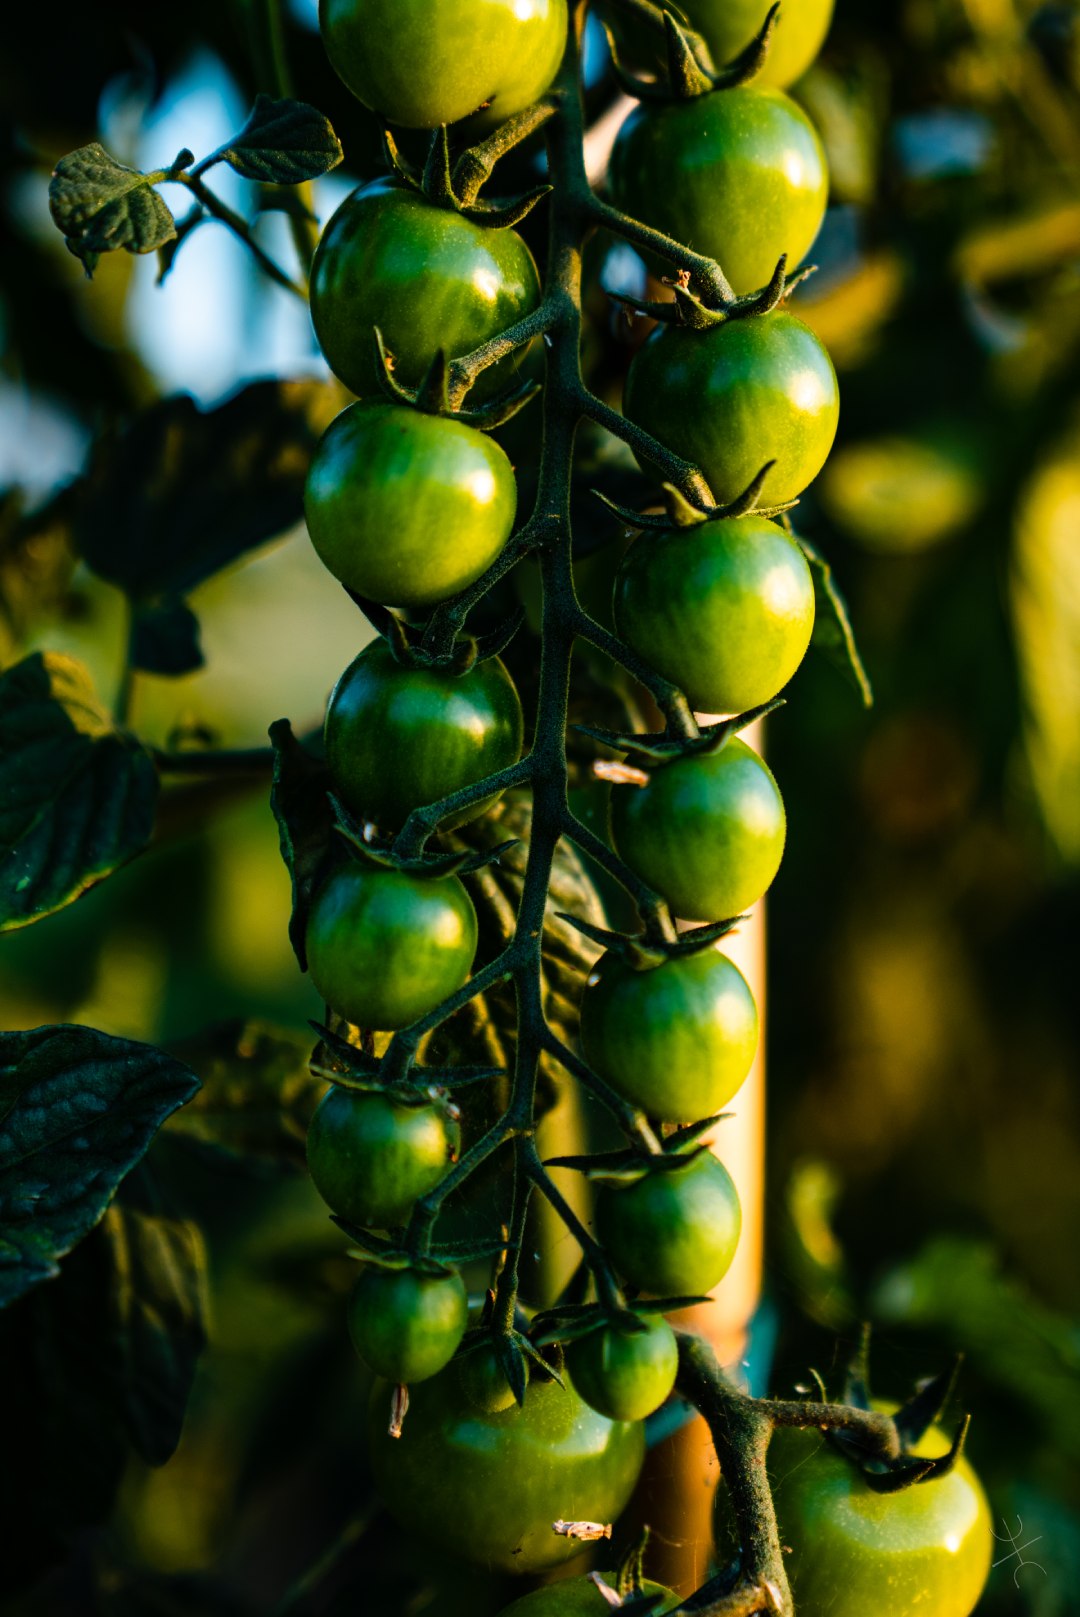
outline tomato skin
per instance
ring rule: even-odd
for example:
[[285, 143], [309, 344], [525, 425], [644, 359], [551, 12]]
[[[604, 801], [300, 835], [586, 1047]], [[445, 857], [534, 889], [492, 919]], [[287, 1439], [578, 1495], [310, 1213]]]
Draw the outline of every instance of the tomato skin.
[[[379, 638], [366, 647], [341, 676], [331, 696], [324, 727], [326, 755], [336, 793], [355, 814], [389, 832], [399, 830], [413, 809], [432, 803], [519, 760], [523, 743], [523, 716], [518, 692], [499, 658], [490, 658], [462, 674], [398, 664], [386, 642]], [[443, 822], [443, 829], [452, 829], [482, 814], [497, 799], [493, 795]]]
[[[819, 53], [831, 24], [834, 0], [786, 0], [771, 41], [765, 66], [753, 83], [784, 88], [803, 75]], [[771, 0], [682, 0], [683, 9], [691, 26], [705, 38], [717, 67], [724, 65], [750, 44], [764, 22]]]
[[651, 1173], [630, 1185], [604, 1185], [598, 1193], [595, 1206], [595, 1231], [619, 1273], [628, 1282], [655, 1296], [707, 1293], [724, 1277], [735, 1254], [741, 1230], [741, 1209], [734, 1183], [724, 1167], [710, 1152], [701, 1152], [676, 1169]]
[[523, 1407], [485, 1414], [467, 1401], [453, 1365], [415, 1390], [400, 1439], [387, 1436], [387, 1388], [378, 1385], [372, 1399], [369, 1438], [373, 1473], [383, 1501], [404, 1527], [444, 1549], [495, 1570], [533, 1574], [561, 1564], [581, 1553], [581, 1545], [552, 1531], [555, 1519], [611, 1522], [622, 1511], [635, 1485], [644, 1454], [644, 1432], [641, 1423], [609, 1421], [586, 1406], [568, 1381], [565, 1391], [552, 1381], [530, 1378]]
[[383, 605], [420, 609], [433, 606], [474, 582], [499, 555], [512, 529], [517, 497], [513, 471], [503, 450], [489, 437], [460, 421], [385, 402], [359, 402], [338, 416], [318, 443], [304, 492], [307, 523], [314, 548], [329, 571], [350, 589]]
[[363, 1271], [350, 1296], [347, 1313], [350, 1336], [357, 1354], [375, 1373], [394, 1383], [415, 1384], [437, 1374], [452, 1359], [468, 1325], [468, 1298], [462, 1278], [455, 1272], [439, 1276], [423, 1274], [411, 1269], [385, 1270], [369, 1267]]
[[753, 292], [769, 283], [781, 255], [786, 253], [789, 272], [801, 264], [821, 228], [828, 196], [828, 174], [824, 148], [808, 116], [780, 90], [759, 88], [757, 84], [670, 103], [641, 103], [631, 112], [619, 130], [611, 156], [610, 181], [613, 201], [625, 212], [704, 255], [718, 261], [737, 295]]
[[[335, 374], [359, 396], [383, 397], [373, 335], [376, 325], [394, 362], [394, 378], [407, 387], [418, 387], [440, 347], [450, 359], [464, 356], [533, 311], [540, 302], [539, 276], [530, 250], [516, 231], [484, 228], [384, 178], [353, 191], [332, 216], [318, 244], [311, 271], [311, 316], [320, 347]], [[486, 370], [469, 395], [470, 403], [488, 398], [513, 381], [527, 350], [523, 348]]]
[[494, 1348], [487, 1342], [480, 1342], [458, 1357], [456, 1365], [461, 1391], [467, 1404], [485, 1414], [495, 1414], [509, 1410], [515, 1405], [514, 1394], [500, 1366]]
[[334, 1085], [319, 1103], [309, 1126], [307, 1141], [308, 1166], [316, 1189], [333, 1211], [359, 1225], [380, 1229], [396, 1227], [407, 1219], [417, 1199], [437, 1185], [456, 1156], [461, 1137], [456, 1123], [435, 1105], [409, 1106], [395, 1104], [384, 1094], [362, 1093]]
[[332, 874], [315, 895], [305, 935], [310, 977], [324, 1000], [352, 1024], [370, 1030], [391, 1031], [403, 1028], [432, 1010], [467, 981], [479, 938], [476, 914], [466, 890], [456, 877], [420, 878], [395, 870], [351, 861]]
[[653, 771], [646, 786], [619, 785], [612, 788], [610, 800], [610, 835], [616, 851], [645, 882], [668, 900], [677, 916], [683, 919], [714, 921], [735, 916], [757, 901], [769, 887], [780, 865], [787, 831], [784, 807], [776, 782], [762, 759], [737, 736], [715, 752], [684, 756]]
[[643, 1318], [644, 1332], [629, 1332], [612, 1323], [568, 1344], [566, 1358], [578, 1392], [592, 1408], [612, 1419], [642, 1420], [663, 1405], [674, 1386], [678, 1368], [678, 1349], [674, 1332], [663, 1318]]
[[[971, 1465], [962, 1457], [951, 1473], [893, 1494], [875, 1494], [846, 1459], [835, 1451], [820, 1432], [780, 1429], [771, 1440], [767, 1460], [783, 1544], [792, 1550], [787, 1562], [798, 1617], [863, 1617], [866, 1612], [884, 1612], [890, 1617], [970, 1617], [985, 1586], [994, 1552], [989, 1505]], [[939, 1428], [931, 1428], [913, 1452], [935, 1456], [947, 1452], [949, 1442]], [[718, 1526], [732, 1535], [726, 1499], [718, 1501]]]
[[616, 575], [613, 602], [617, 631], [654, 669], [682, 689], [696, 712], [740, 713], [770, 700], [790, 681], [809, 647], [815, 619], [814, 582], [802, 550], [776, 523], [750, 516], [643, 534], [628, 547]]
[[362, 103], [394, 123], [422, 129], [459, 121], [490, 102], [477, 121], [481, 127], [494, 126], [535, 101], [550, 85], [560, 65], [567, 33], [567, 0], [409, 0], [320, 0], [320, 27], [326, 52], [338, 76]]
[[671, 959], [652, 970], [638, 971], [614, 953], [604, 954], [588, 982], [581, 1006], [581, 1039], [586, 1056], [592, 1066], [614, 1089], [657, 1121], [689, 1123], [718, 1112], [735, 1094], [750, 1070], [759, 1039], [759, 1020], [752, 993], [738, 968], [714, 948]]
[[636, 354], [628, 371], [623, 413], [676, 454], [700, 467], [719, 505], [734, 501], [769, 461], [776, 462], [765, 478], [760, 502], [767, 505], [796, 498], [818, 474], [832, 447], [840, 414], [836, 373], [826, 350], [809, 327], [782, 308], [770, 314], [733, 319], [703, 331], [662, 324]]
[[[513, 1602], [499, 1613], [497, 1617], [610, 1617], [611, 1607], [590, 1577], [574, 1577], [545, 1586]], [[646, 1595], [663, 1595], [662, 1601], [652, 1609], [649, 1617], [662, 1617], [680, 1604], [681, 1597], [666, 1587], [645, 1579], [642, 1584], [642, 1593]], [[602, 1572], [601, 1576], [611, 1589], [615, 1587], [617, 1576], [616, 1572]]]

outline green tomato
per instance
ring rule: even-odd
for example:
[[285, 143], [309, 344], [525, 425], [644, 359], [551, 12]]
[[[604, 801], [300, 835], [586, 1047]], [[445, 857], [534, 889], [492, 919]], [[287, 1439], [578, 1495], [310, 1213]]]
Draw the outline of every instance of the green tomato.
[[328, 570], [348, 588], [383, 605], [425, 610], [475, 582], [498, 556], [511, 532], [516, 509], [516, 486], [512, 468], [503, 450], [489, 437], [462, 422], [387, 402], [361, 402], [346, 409], [331, 425], [316, 448], [304, 493], [307, 524], [314, 548]]
[[[785, 0], [771, 40], [766, 64], [753, 83], [784, 88], [802, 76], [819, 53], [831, 23], [834, 0]], [[680, 0], [680, 5], [691, 27], [697, 30], [706, 40], [716, 66], [724, 66], [749, 45], [764, 23], [772, 0]]]
[[[311, 271], [311, 314], [318, 342], [335, 374], [357, 394], [383, 398], [373, 332], [377, 326], [393, 359], [395, 379], [407, 387], [419, 386], [439, 348], [451, 359], [465, 356], [535, 309], [541, 300], [538, 272], [529, 248], [514, 230], [484, 228], [385, 178], [354, 191], [331, 217], [318, 246]], [[524, 347], [485, 371], [470, 394], [470, 403], [488, 398], [512, 382], [527, 352]]]
[[[816, 1431], [779, 1429], [771, 1440], [767, 1462], [783, 1543], [791, 1551], [787, 1564], [798, 1617], [865, 1617], [865, 1613], [883, 1613], [890, 1617], [970, 1617], [985, 1586], [993, 1557], [991, 1519], [986, 1497], [970, 1464], [963, 1457], [950, 1473], [892, 1494], [873, 1493], [854, 1467]], [[937, 1456], [948, 1451], [948, 1438], [933, 1427], [913, 1449], [918, 1455]], [[731, 1537], [729, 1506], [723, 1494], [718, 1502], [718, 1525]]]
[[673, 1390], [678, 1368], [678, 1348], [674, 1332], [665, 1320], [656, 1316], [640, 1320], [645, 1329], [636, 1333], [612, 1323], [570, 1343], [565, 1356], [578, 1392], [592, 1408], [614, 1420], [642, 1420], [661, 1406]]
[[620, 1094], [653, 1118], [665, 1122], [691, 1122], [718, 1112], [735, 1094], [751, 1068], [759, 1037], [758, 1013], [751, 991], [739, 969], [713, 947], [669, 960], [652, 970], [638, 970], [614, 953], [605, 953], [589, 979], [581, 1005], [581, 1040], [591, 1067]]
[[655, 670], [683, 690], [695, 711], [738, 714], [772, 699], [794, 675], [809, 645], [815, 618], [814, 580], [800, 546], [773, 522], [751, 515], [638, 536], [625, 553], [616, 576], [613, 603], [617, 631]]
[[424, 1016], [463, 985], [470, 972], [478, 941], [477, 917], [470, 898], [457, 877], [423, 878], [353, 860], [333, 873], [320, 888], [312, 904], [306, 931], [306, 950], [310, 975], [322, 998], [351, 1024], [369, 1030], [399, 1030]]
[[708, 1151], [703, 1151], [674, 1168], [651, 1171], [630, 1185], [603, 1185], [595, 1200], [596, 1233], [623, 1280], [657, 1297], [708, 1293], [725, 1275], [735, 1255], [741, 1230], [741, 1209], [735, 1185], [724, 1166]]
[[462, 1353], [456, 1362], [460, 1386], [466, 1401], [469, 1405], [486, 1414], [505, 1412], [516, 1405], [514, 1395], [494, 1349], [488, 1341], [481, 1341]]
[[782, 92], [752, 85], [682, 101], [638, 104], [621, 126], [612, 151], [610, 170], [612, 197], [619, 209], [719, 263], [736, 293], [742, 295], [767, 286], [783, 253], [791, 272], [802, 262], [821, 228], [828, 196], [828, 174], [824, 148], [808, 115]]
[[644, 1455], [644, 1432], [641, 1423], [612, 1421], [590, 1409], [567, 1381], [566, 1389], [538, 1376], [530, 1379], [523, 1406], [486, 1414], [467, 1399], [454, 1365], [415, 1389], [400, 1439], [388, 1437], [386, 1385], [376, 1387], [371, 1406], [370, 1451], [376, 1485], [391, 1514], [409, 1531], [445, 1550], [495, 1570], [535, 1575], [579, 1555], [581, 1544], [553, 1532], [556, 1519], [612, 1522], [624, 1508], [636, 1482]]
[[809, 327], [782, 308], [768, 315], [740, 317], [702, 331], [662, 324], [636, 354], [627, 373], [624, 414], [668, 449], [700, 467], [719, 505], [732, 503], [770, 460], [776, 462], [764, 480], [761, 503], [778, 504], [796, 498], [818, 474], [831, 449], [840, 415], [837, 379], [827, 351]]
[[324, 46], [334, 69], [359, 101], [393, 123], [423, 129], [456, 122], [482, 108], [481, 125], [494, 125], [535, 102], [552, 83], [561, 61], [567, 34], [567, 0], [320, 0], [320, 23]]
[[461, 1137], [456, 1123], [441, 1106], [395, 1104], [386, 1094], [357, 1092], [333, 1085], [313, 1113], [307, 1136], [307, 1160], [314, 1186], [333, 1211], [357, 1225], [382, 1229], [405, 1223], [416, 1201], [439, 1183], [457, 1154]]
[[[399, 664], [384, 640], [378, 639], [365, 648], [340, 678], [330, 698], [324, 731], [327, 761], [337, 796], [358, 815], [387, 831], [398, 831], [414, 808], [433, 803], [519, 760], [523, 737], [523, 715], [517, 691], [501, 660], [490, 657], [463, 674]], [[463, 824], [484, 812], [497, 798], [493, 795], [441, 823], [445, 831]]]
[[436, 1276], [411, 1269], [392, 1270], [366, 1267], [350, 1295], [347, 1317], [350, 1335], [358, 1356], [377, 1374], [394, 1383], [414, 1384], [438, 1374], [454, 1355], [468, 1325], [468, 1300], [464, 1282], [456, 1272]]
[[[513, 1602], [499, 1613], [497, 1617], [611, 1617], [612, 1607], [591, 1577], [574, 1577], [547, 1585]], [[661, 1617], [681, 1604], [681, 1597], [666, 1587], [646, 1579], [642, 1583], [641, 1594], [663, 1597], [650, 1613], [650, 1617]], [[614, 1572], [604, 1572], [599, 1575], [610, 1588], [614, 1588], [618, 1575]]]
[[687, 755], [654, 770], [646, 786], [617, 785], [610, 796], [610, 835], [616, 851], [643, 881], [667, 900], [679, 918], [712, 921], [734, 917], [758, 900], [773, 881], [781, 861], [786, 835], [785, 810], [776, 782], [762, 759], [741, 738], [733, 737], [717, 751]]

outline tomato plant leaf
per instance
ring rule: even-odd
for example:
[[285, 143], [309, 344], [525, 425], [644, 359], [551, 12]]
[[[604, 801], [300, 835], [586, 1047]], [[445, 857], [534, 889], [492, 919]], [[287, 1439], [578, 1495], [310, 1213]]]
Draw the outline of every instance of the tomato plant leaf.
[[236, 1019], [172, 1044], [168, 1051], [198, 1075], [202, 1086], [189, 1104], [172, 1116], [168, 1129], [209, 1152], [254, 1172], [305, 1171], [306, 1129], [326, 1083], [309, 1071], [310, 1041], [304, 1036], [259, 1022]]
[[164, 1212], [151, 1188], [150, 1203], [143, 1206], [140, 1191], [153, 1185], [144, 1164], [130, 1176], [106, 1213], [101, 1228], [111, 1261], [110, 1309], [113, 1337], [119, 1357], [125, 1422], [136, 1451], [149, 1465], [160, 1466], [170, 1458], [179, 1442], [196, 1364], [206, 1341], [207, 1293], [207, 1258], [199, 1226]]
[[798, 541], [810, 568], [814, 584], [816, 612], [811, 644], [834, 664], [858, 693], [864, 706], [869, 709], [873, 704], [873, 690], [858, 650], [846, 603], [836, 584], [831, 566], [808, 541], [799, 537]]
[[18, 1095], [0, 1130], [0, 1307], [59, 1272], [59, 1262], [102, 1218], [121, 1181], [142, 1158], [163, 1120], [196, 1093], [199, 1081], [189, 1069], [157, 1049], [78, 1026], [48, 1026], [29, 1031], [0, 1034], [0, 1073], [17, 1085]]
[[157, 797], [157, 776], [149, 756], [135, 739], [118, 730], [97, 701], [84, 666], [65, 656], [49, 653], [32, 655], [0, 675], [0, 931], [22, 927], [65, 906], [146, 847], [152, 831]]
[[53, 220], [63, 234], [69, 250], [84, 263], [88, 275], [92, 275], [101, 254], [120, 249], [141, 255], [158, 249], [177, 234], [172, 212], [154, 187], [154, 178], [116, 162], [97, 141], [63, 157], [55, 168], [49, 186], [49, 205]]
[[335, 389], [317, 381], [260, 381], [246, 387], [222, 404], [204, 411], [186, 394], [164, 399], [141, 413], [124, 431], [99, 441], [78, 491], [73, 527], [75, 547], [92, 570], [140, 602], [183, 597], [197, 584], [247, 552], [281, 535], [301, 520], [304, 481], [315, 444], [334, 407]]
[[282, 857], [291, 876], [293, 901], [289, 927], [290, 940], [301, 968], [306, 970], [305, 933], [310, 902], [327, 858], [333, 824], [328, 772], [324, 764], [310, 755], [296, 738], [287, 719], [272, 723], [269, 733], [275, 754], [271, 807], [278, 825]]
[[194, 613], [186, 603], [175, 598], [154, 602], [140, 603], [133, 614], [130, 663], [133, 668], [166, 676], [178, 676], [203, 667], [204, 660], [201, 648], [199, 623]]
[[276, 100], [260, 93], [243, 129], [216, 154], [246, 179], [263, 183], [295, 185], [325, 174], [342, 162], [342, 147], [328, 119], [315, 108], [303, 102], [289, 99]]

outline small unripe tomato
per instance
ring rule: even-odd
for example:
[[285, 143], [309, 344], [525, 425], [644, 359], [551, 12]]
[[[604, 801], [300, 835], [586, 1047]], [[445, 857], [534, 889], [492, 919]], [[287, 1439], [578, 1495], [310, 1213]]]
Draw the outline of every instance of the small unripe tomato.
[[457, 1124], [443, 1108], [433, 1104], [416, 1106], [395, 1103], [387, 1094], [357, 1092], [333, 1085], [314, 1112], [307, 1135], [307, 1162], [315, 1188], [334, 1212], [356, 1224], [377, 1229], [392, 1228], [406, 1221], [416, 1201], [440, 1182], [457, 1153], [461, 1137]]
[[[963, 1456], [946, 1475], [921, 1482], [893, 1494], [872, 1491], [857, 1469], [816, 1430], [780, 1428], [770, 1441], [767, 1464], [798, 1617], [862, 1617], [869, 1612], [887, 1613], [889, 1617], [971, 1617], [984, 1590], [993, 1558], [993, 1536], [988, 1501], [970, 1462]], [[936, 1458], [949, 1450], [949, 1438], [935, 1425], [914, 1446], [914, 1454]], [[734, 1526], [724, 1488], [717, 1500], [718, 1538], [734, 1543]], [[875, 1405], [891, 1413], [894, 1405]]]
[[620, 783], [612, 789], [610, 801], [610, 833], [615, 850], [645, 883], [665, 898], [679, 918], [712, 921], [734, 917], [759, 899], [774, 879], [782, 858], [786, 834], [786, 816], [776, 781], [762, 759], [741, 738], [733, 737], [717, 751], [684, 756], [653, 770], [645, 787]]
[[[376, 326], [393, 361], [394, 379], [406, 387], [419, 387], [439, 348], [451, 359], [465, 356], [535, 309], [541, 298], [538, 271], [529, 248], [515, 230], [484, 228], [384, 178], [353, 191], [329, 220], [316, 251], [311, 270], [311, 316], [320, 347], [335, 374], [358, 395], [383, 399], [373, 331]], [[468, 395], [470, 404], [486, 399], [512, 383], [528, 349], [522, 348], [484, 371]]]
[[791, 272], [802, 262], [821, 228], [828, 196], [827, 160], [819, 136], [805, 112], [780, 90], [759, 88], [757, 83], [687, 100], [638, 104], [621, 126], [611, 155], [610, 180], [613, 200], [624, 212], [718, 262], [737, 295], [767, 286], [783, 253]]
[[478, 1410], [486, 1414], [497, 1414], [511, 1409], [516, 1403], [514, 1394], [492, 1346], [486, 1342], [479, 1342], [461, 1355], [456, 1363], [460, 1385], [466, 1400]]
[[320, 0], [320, 27], [328, 58], [348, 88], [362, 103], [394, 123], [425, 129], [455, 122], [484, 108], [479, 123], [496, 125], [539, 99], [556, 75], [566, 43], [567, 0], [413, 0]]
[[770, 700], [792, 679], [808, 648], [815, 620], [814, 582], [801, 548], [777, 524], [753, 515], [749, 516], [642, 534], [630, 545], [620, 564], [614, 586], [614, 612], [617, 631], [656, 671], [679, 686], [696, 712], [741, 713]]
[[577, 1390], [592, 1408], [615, 1420], [643, 1420], [663, 1404], [674, 1387], [678, 1366], [678, 1349], [674, 1332], [664, 1319], [656, 1317], [640, 1320], [645, 1329], [637, 1333], [612, 1322], [567, 1345], [566, 1359]]
[[461, 421], [396, 404], [364, 401], [349, 407], [336, 418], [318, 444], [305, 485], [305, 513], [313, 546], [328, 570], [348, 588], [383, 605], [420, 609], [431, 607], [474, 582], [498, 556], [511, 532], [516, 510], [516, 484], [508, 456], [490, 437]]
[[657, 1297], [707, 1293], [724, 1277], [733, 1259], [741, 1231], [741, 1207], [735, 1186], [725, 1167], [706, 1150], [675, 1167], [649, 1172], [629, 1185], [603, 1185], [597, 1196], [594, 1213], [597, 1235], [623, 1280]]
[[[770, 43], [765, 66], [752, 82], [786, 88], [802, 75], [820, 52], [831, 22], [834, 0], [785, 0]], [[773, 0], [681, 0], [682, 8], [691, 27], [703, 35], [717, 66], [724, 66], [749, 45], [764, 23]]]
[[833, 444], [839, 417], [839, 393], [835, 371], [827, 351], [812, 330], [783, 307], [770, 314], [735, 318], [704, 330], [662, 324], [637, 352], [627, 373], [624, 414], [672, 452], [700, 467], [718, 504], [727, 505], [741, 495], [768, 462], [775, 462], [764, 481], [760, 504], [771, 505], [795, 499], [819, 473]]
[[693, 1122], [719, 1111], [733, 1096], [749, 1072], [759, 1040], [758, 1014], [752, 994], [739, 969], [713, 947], [669, 960], [651, 970], [638, 970], [614, 953], [605, 954], [589, 979], [581, 1005], [581, 1038], [585, 1054], [594, 1070], [622, 1095], [656, 1121]]
[[[413, 809], [436, 801], [516, 762], [522, 753], [523, 715], [517, 691], [501, 660], [491, 657], [464, 673], [400, 664], [381, 637], [366, 647], [342, 675], [331, 696], [324, 728], [327, 761], [337, 796], [359, 816], [387, 831], [398, 831]], [[441, 823], [445, 831], [465, 823], [488, 809], [496, 798], [488, 797]]]
[[[611, 1617], [612, 1608], [607, 1598], [592, 1579], [584, 1576], [565, 1579], [545, 1586], [513, 1602], [499, 1613], [497, 1617]], [[660, 1597], [659, 1603], [651, 1607], [650, 1617], [661, 1617], [681, 1604], [681, 1596], [665, 1587], [647, 1579], [642, 1581], [641, 1594], [645, 1596]], [[610, 1589], [615, 1587], [618, 1574], [613, 1571], [599, 1574]]]
[[424, 878], [351, 860], [329, 876], [317, 893], [311, 907], [306, 932], [306, 951], [311, 978], [323, 999], [350, 1023], [368, 1030], [392, 1031], [405, 1027], [427, 1014], [464, 984], [470, 972], [478, 940], [477, 915], [466, 890], [456, 877]]
[[460, 1275], [452, 1271], [439, 1276], [410, 1269], [382, 1269], [366, 1267], [350, 1295], [347, 1314], [349, 1331], [357, 1355], [377, 1374], [394, 1383], [415, 1384], [436, 1375], [452, 1358], [468, 1325], [468, 1297]]

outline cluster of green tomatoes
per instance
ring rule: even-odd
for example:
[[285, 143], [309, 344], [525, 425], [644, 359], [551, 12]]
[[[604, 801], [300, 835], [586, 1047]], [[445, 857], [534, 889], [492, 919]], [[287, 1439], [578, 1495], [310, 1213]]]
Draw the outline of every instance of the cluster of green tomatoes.
[[[365, 1264], [347, 1309], [355, 1349], [375, 1374], [416, 1391], [400, 1437], [385, 1434], [385, 1396], [372, 1417], [373, 1464], [389, 1508], [438, 1543], [509, 1571], [536, 1572], [578, 1553], [577, 1540], [551, 1531], [553, 1520], [609, 1523], [627, 1501], [643, 1457], [643, 1422], [673, 1391], [679, 1354], [663, 1304], [709, 1292], [728, 1270], [740, 1235], [740, 1206], [730, 1175], [711, 1152], [691, 1143], [601, 1183], [594, 1205], [595, 1233], [632, 1303], [537, 1344], [520, 1408], [489, 1338], [471, 1326], [466, 1286], [453, 1265], [409, 1257], [403, 1229], [459, 1156], [459, 1117], [438, 1094], [332, 1086], [311, 1123], [307, 1152], [314, 1185], [343, 1222], [401, 1239], [392, 1259]], [[357, 189], [327, 224], [312, 269], [312, 319], [328, 364], [358, 397], [329, 427], [314, 457], [305, 498], [309, 535], [325, 566], [358, 600], [419, 618], [484, 576], [512, 537], [518, 504], [514, 468], [475, 410], [513, 385], [523, 348], [485, 369], [460, 410], [423, 392], [437, 352], [466, 356], [536, 310], [543, 296], [535, 260], [518, 233], [392, 176]], [[760, 80], [723, 89], [675, 89], [641, 103], [618, 133], [609, 187], [618, 208], [723, 265], [735, 299], [769, 284], [781, 255], [798, 265], [820, 228], [828, 192], [824, 153], [811, 123], [783, 89], [811, 60], [828, 24], [830, 0], [792, 0]], [[625, 391], [625, 416], [704, 475], [720, 507], [734, 503], [759, 476], [759, 503], [774, 511], [796, 498], [822, 467], [836, 432], [839, 394], [831, 361], [815, 334], [780, 301], [753, 309], [748, 298], [722, 318], [660, 325], [632, 359]], [[645, 531], [627, 549], [614, 582], [615, 628], [629, 647], [703, 712], [739, 714], [773, 699], [802, 662], [814, 623], [814, 585], [800, 546], [780, 522], [752, 513]], [[516, 687], [498, 656], [441, 666], [420, 663], [400, 644], [376, 638], [340, 676], [325, 717], [325, 745], [333, 792], [373, 847], [389, 844], [414, 812], [512, 767], [522, 756], [525, 721]], [[465, 122], [468, 139], [531, 105], [551, 85], [566, 46], [567, 0], [321, 0], [322, 36], [334, 67], [356, 96], [388, 122], [418, 129]], [[715, 947], [685, 947], [649, 963], [609, 948], [590, 977], [581, 1004], [581, 1045], [594, 1072], [656, 1126], [691, 1124], [720, 1112], [746, 1078], [758, 1044], [758, 1013], [744, 977]], [[417, 874], [351, 845], [315, 892], [305, 929], [309, 973], [333, 1013], [358, 1029], [388, 1033], [415, 1025], [468, 982], [478, 941], [477, 913], [458, 875]], [[751, 747], [734, 737], [718, 748], [686, 751], [611, 790], [610, 840], [620, 859], [682, 919], [712, 923], [736, 916], [759, 899], [776, 875], [785, 842], [785, 808], [770, 770]], [[742, 52], [764, 23], [765, 0], [684, 0], [685, 12], [721, 62]], [[520, 1613], [602, 1609], [594, 1586], [571, 1582], [520, 1601]], [[618, 38], [646, 69], [657, 67], [654, 32], [637, 33], [632, 15]], [[441, 822], [451, 831], [492, 807], [494, 792]], [[376, 327], [394, 382], [416, 400], [383, 389]], [[964, 1617], [971, 1603], [962, 1593], [937, 1616]], [[815, 1611], [811, 1547], [802, 1601]]]

